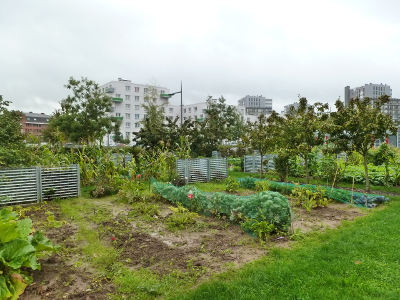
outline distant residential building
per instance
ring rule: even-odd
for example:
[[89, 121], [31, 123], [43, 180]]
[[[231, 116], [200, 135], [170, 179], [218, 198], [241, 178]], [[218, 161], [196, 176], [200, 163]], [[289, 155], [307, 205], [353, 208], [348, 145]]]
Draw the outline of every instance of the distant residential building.
[[243, 115], [245, 121], [253, 122], [257, 121], [259, 115], [264, 114], [268, 117], [272, 111], [272, 99], [267, 99], [262, 96], [253, 96], [247, 95], [238, 101], [238, 105], [237, 108], [239, 112]]
[[294, 103], [284, 106], [284, 110], [283, 113], [285, 114], [289, 113], [292, 107], [293, 107], [294, 110], [297, 110], [299, 106], [299, 103], [298, 102], [294, 102]]
[[355, 99], [357, 98], [362, 99], [366, 97], [373, 99], [376, 99], [381, 96], [384, 95], [392, 96], [392, 91], [389, 85], [383, 84], [375, 84], [369, 83], [371, 84], [366, 84], [360, 87], [350, 88], [350, 86], [346, 86], [345, 89], [345, 97], [344, 102], [346, 106], [348, 104], [350, 99]]
[[[344, 89], [344, 102], [347, 106], [351, 98], [352, 100], [357, 98], [362, 99], [366, 97], [371, 98], [372, 102], [377, 99], [382, 95], [386, 95], [390, 96], [390, 100], [387, 104], [382, 107], [382, 111], [386, 113], [392, 117], [393, 121], [400, 123], [400, 98], [392, 98], [392, 90], [389, 85], [383, 84], [374, 84], [370, 83], [363, 86], [354, 88], [350, 88], [350, 86], [346, 86]], [[400, 146], [400, 129], [397, 135], [393, 135], [389, 136], [389, 143], [398, 147]], [[379, 146], [380, 142], [376, 141], [376, 146]]]
[[[132, 140], [133, 136], [133, 133], [139, 132], [141, 127], [141, 122], [146, 116], [146, 112], [142, 105], [147, 103], [145, 97], [148, 92], [149, 86], [144, 84], [131, 83], [131, 80], [126, 80], [120, 78], [116, 81], [112, 81], [100, 86], [103, 92], [110, 96], [113, 101], [113, 105], [109, 115], [122, 121], [120, 131], [126, 139]], [[172, 106], [168, 106], [169, 93], [170, 93], [169, 89], [164, 87], [157, 87], [159, 96], [155, 104], [160, 105], [164, 104], [165, 116], [170, 117], [175, 117], [178, 113], [178, 109]], [[108, 135], [103, 138], [103, 145], [114, 145], [113, 136]]]
[[21, 121], [20, 121], [22, 133], [30, 135], [41, 136], [44, 129], [48, 126], [48, 121], [49, 123], [50, 116], [43, 113], [23, 112], [22, 115]]

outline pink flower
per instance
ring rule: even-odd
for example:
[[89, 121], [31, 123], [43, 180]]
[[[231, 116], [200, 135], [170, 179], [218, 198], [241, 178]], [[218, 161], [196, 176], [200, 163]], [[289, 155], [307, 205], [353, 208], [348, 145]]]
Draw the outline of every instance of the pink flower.
[[142, 178], [141, 177], [141, 174], [137, 174], [136, 177], [138, 179]]

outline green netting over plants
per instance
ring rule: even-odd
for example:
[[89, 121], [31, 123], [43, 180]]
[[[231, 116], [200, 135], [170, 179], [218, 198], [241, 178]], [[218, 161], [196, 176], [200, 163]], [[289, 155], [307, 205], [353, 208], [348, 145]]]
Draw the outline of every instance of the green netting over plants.
[[[372, 208], [389, 200], [389, 198], [380, 195], [368, 194], [353, 192], [348, 190], [325, 187], [325, 192], [324, 196], [332, 199], [354, 205]], [[295, 187], [299, 187], [315, 191], [317, 187], [314, 185], [306, 185], [308, 184], [297, 185], [289, 183], [270, 181], [268, 181], [270, 190], [276, 191], [281, 193], [289, 195]], [[238, 179], [241, 185], [247, 188], [255, 188], [255, 181], [263, 180], [250, 177], [246, 177]]]
[[288, 199], [277, 192], [267, 191], [262, 192], [249, 196], [239, 196], [227, 194], [221, 192], [211, 193], [204, 192], [192, 186], [177, 187], [170, 184], [163, 183], [153, 180], [154, 191], [175, 204], [180, 204], [193, 211], [197, 211], [206, 214], [220, 214], [228, 216], [231, 221], [238, 222], [249, 219], [259, 221], [266, 221], [270, 224], [274, 225], [278, 230], [285, 231], [289, 230], [291, 222], [291, 214]]

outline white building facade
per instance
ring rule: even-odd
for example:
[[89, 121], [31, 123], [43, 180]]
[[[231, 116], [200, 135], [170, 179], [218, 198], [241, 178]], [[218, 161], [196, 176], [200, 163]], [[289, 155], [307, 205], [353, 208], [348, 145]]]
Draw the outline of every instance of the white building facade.
[[[134, 132], [139, 132], [141, 125], [140, 121], [144, 119], [146, 115], [145, 110], [142, 105], [146, 103], [145, 97], [148, 92], [149, 86], [147, 85], [133, 83], [129, 80], [125, 80], [120, 78], [116, 81], [112, 81], [100, 86], [102, 91], [112, 98], [113, 104], [110, 114], [109, 112], [110, 117], [114, 117], [122, 121], [120, 131], [125, 139], [132, 140]], [[164, 87], [158, 87], [159, 98], [155, 101], [158, 105], [165, 104], [165, 115], [173, 117], [178, 113], [178, 109], [168, 106], [168, 101], [170, 90]], [[112, 135], [106, 135], [103, 140], [103, 145], [115, 145]]]
[[255, 122], [260, 114], [263, 114], [267, 116], [271, 115], [272, 109], [272, 99], [267, 99], [261, 95], [259, 96], [253, 96], [247, 95], [238, 101], [238, 110], [243, 116], [245, 121]]

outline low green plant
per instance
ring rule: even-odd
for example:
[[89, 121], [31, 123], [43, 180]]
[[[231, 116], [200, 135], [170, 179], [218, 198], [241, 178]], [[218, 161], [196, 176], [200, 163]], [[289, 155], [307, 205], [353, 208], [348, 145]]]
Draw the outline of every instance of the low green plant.
[[242, 186], [243, 188], [250, 189], [254, 189], [256, 185], [255, 186], [256, 179], [252, 177], [245, 177], [242, 181], [241, 179], [240, 186]]
[[195, 219], [199, 217], [198, 213], [191, 212], [180, 204], [178, 202], [177, 207], [168, 207], [175, 213], [168, 217], [168, 218], [166, 222], [167, 224], [167, 228], [172, 231], [186, 229], [187, 227], [196, 223]]
[[0, 300], [17, 299], [23, 293], [27, 285], [32, 282], [32, 277], [27, 274], [28, 273], [20, 268], [24, 267], [36, 270], [41, 268], [40, 264], [36, 261], [36, 254], [43, 251], [57, 251], [58, 247], [54, 246], [48, 238], [44, 237], [42, 233], [38, 231], [34, 232], [31, 220], [27, 218], [18, 220], [18, 214], [9, 209], [3, 208], [0, 212]]
[[152, 217], [155, 216], [159, 216], [160, 214], [159, 210], [159, 206], [155, 204], [151, 204], [143, 202], [138, 202], [133, 204], [132, 209], [130, 213], [130, 215], [134, 214], [139, 214], [148, 216]]
[[294, 205], [299, 207], [303, 207], [306, 211], [310, 212], [314, 208], [320, 206], [324, 206], [322, 207], [328, 206], [329, 202], [328, 198], [325, 195], [326, 190], [320, 186], [317, 186], [315, 190], [313, 190], [307, 187], [303, 187], [296, 185], [291, 194], [294, 199]]
[[233, 192], [237, 192], [240, 186], [239, 182], [235, 179], [231, 177], [228, 177], [226, 181], [226, 191], [231, 193]]
[[117, 199], [121, 202], [127, 203], [130, 204], [137, 202], [143, 202], [147, 200], [147, 198], [143, 192], [145, 188], [144, 184], [139, 180], [132, 180], [130, 181], [126, 181], [121, 187], [118, 193], [117, 194]]
[[274, 225], [269, 223], [265, 220], [260, 221], [253, 219], [246, 219], [241, 225], [242, 229], [248, 230], [255, 233], [261, 242], [263, 242], [267, 240], [267, 239], [271, 234], [272, 233], [276, 231], [276, 229]]
[[256, 191], [260, 192], [263, 191], [269, 191], [270, 189], [270, 185], [268, 181], [266, 180], [262, 181], [256, 181], [255, 183], [255, 187]]

